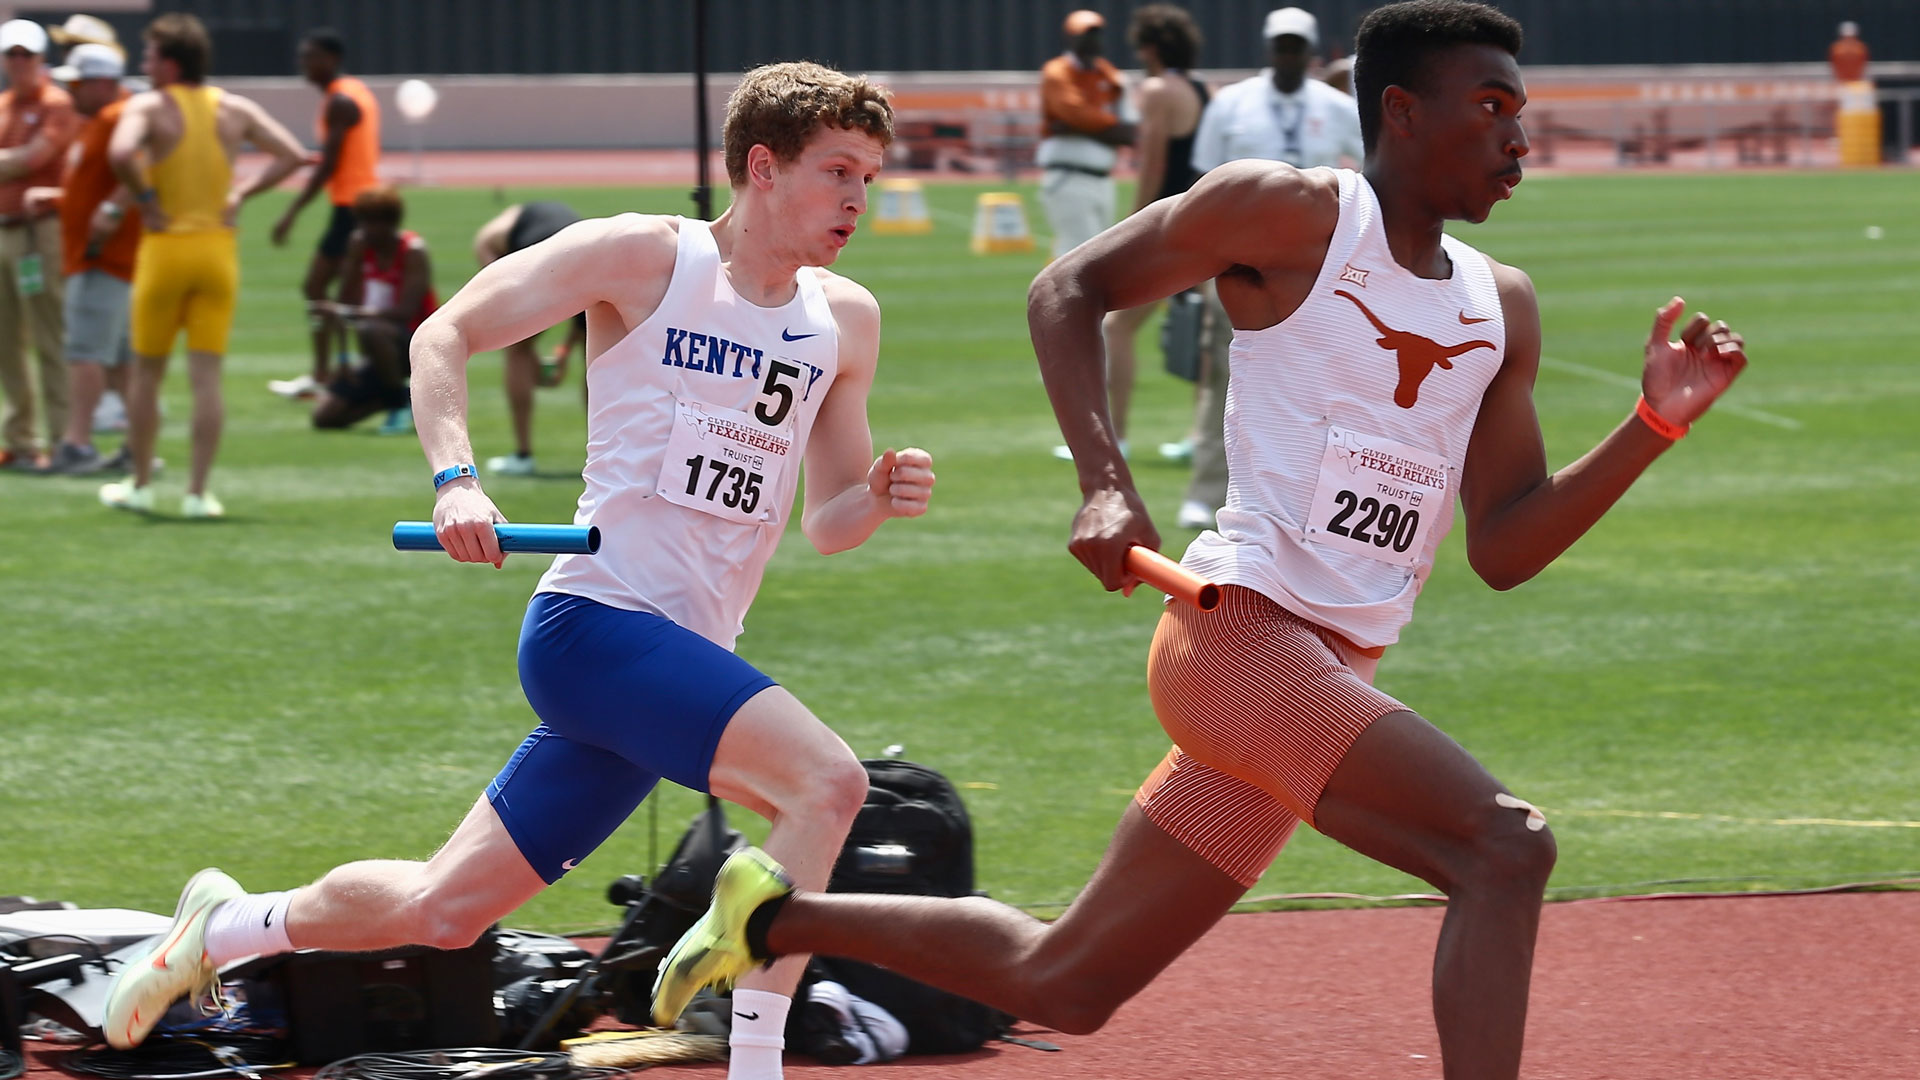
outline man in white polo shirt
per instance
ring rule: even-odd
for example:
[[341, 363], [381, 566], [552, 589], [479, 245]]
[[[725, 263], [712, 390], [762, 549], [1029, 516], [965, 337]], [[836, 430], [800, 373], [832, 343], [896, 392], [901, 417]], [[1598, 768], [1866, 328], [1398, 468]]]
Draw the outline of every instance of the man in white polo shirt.
[[1341, 165], [1344, 157], [1357, 166], [1364, 156], [1355, 99], [1306, 74], [1320, 44], [1315, 16], [1299, 8], [1289, 7], [1269, 12], [1263, 27], [1272, 66], [1249, 78], [1223, 88], [1208, 105], [1195, 140], [1191, 164], [1203, 173], [1228, 161], [1249, 158], [1283, 161], [1301, 168]]
[[[1254, 76], [1223, 88], [1208, 104], [1194, 139], [1192, 166], [1202, 174], [1229, 161], [1248, 158], [1284, 161], [1297, 167], [1360, 165], [1364, 154], [1355, 99], [1306, 74], [1319, 47], [1317, 19], [1304, 9], [1289, 7], [1268, 12], [1262, 29], [1272, 66]], [[1196, 401], [1191, 480], [1176, 519], [1181, 528], [1202, 529], [1213, 527], [1215, 511], [1225, 502], [1228, 477], [1224, 447], [1224, 410], [1228, 371], [1224, 312], [1216, 302], [1209, 304], [1209, 317], [1222, 326], [1212, 337]]]

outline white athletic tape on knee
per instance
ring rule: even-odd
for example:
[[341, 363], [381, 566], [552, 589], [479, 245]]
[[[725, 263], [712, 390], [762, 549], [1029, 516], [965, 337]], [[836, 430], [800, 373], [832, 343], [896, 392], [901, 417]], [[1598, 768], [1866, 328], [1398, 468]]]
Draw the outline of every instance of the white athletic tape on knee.
[[1525, 810], [1527, 814], [1527, 828], [1531, 831], [1538, 831], [1544, 828], [1547, 822], [1543, 813], [1531, 803], [1505, 793], [1496, 793], [1495, 798], [1496, 804], [1504, 808]]

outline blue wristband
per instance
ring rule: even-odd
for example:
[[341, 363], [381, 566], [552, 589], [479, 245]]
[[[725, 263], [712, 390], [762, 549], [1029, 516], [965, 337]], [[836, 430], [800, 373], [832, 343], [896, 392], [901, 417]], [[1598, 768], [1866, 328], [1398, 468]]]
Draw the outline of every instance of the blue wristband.
[[467, 477], [477, 477], [477, 471], [472, 464], [459, 464], [437, 472], [432, 477], [434, 489], [438, 490], [445, 484], [455, 479]]

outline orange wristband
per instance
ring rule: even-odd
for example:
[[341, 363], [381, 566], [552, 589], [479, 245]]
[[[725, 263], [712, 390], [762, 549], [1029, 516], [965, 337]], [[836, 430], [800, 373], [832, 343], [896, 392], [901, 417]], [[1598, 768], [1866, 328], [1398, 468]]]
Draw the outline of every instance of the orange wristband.
[[1637, 417], [1655, 433], [1670, 441], [1677, 441], [1688, 433], [1690, 425], [1675, 424], [1660, 416], [1650, 405], [1643, 395], [1638, 400], [1635, 411]]

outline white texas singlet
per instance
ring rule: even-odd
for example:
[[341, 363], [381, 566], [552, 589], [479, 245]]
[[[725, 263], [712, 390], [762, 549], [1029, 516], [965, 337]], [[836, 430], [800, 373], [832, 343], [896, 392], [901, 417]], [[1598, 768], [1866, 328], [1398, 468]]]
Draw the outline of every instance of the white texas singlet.
[[1363, 175], [1339, 169], [1339, 217], [1325, 261], [1307, 298], [1291, 316], [1267, 329], [1233, 331], [1225, 426], [1230, 482], [1217, 530], [1204, 532], [1186, 549], [1183, 564], [1217, 582], [1252, 588], [1293, 612], [1366, 648], [1394, 644], [1432, 567], [1435, 550], [1451, 525], [1469, 440], [1487, 386], [1502, 364], [1505, 347], [1504, 320], [1491, 265], [1480, 252], [1448, 235], [1441, 240], [1453, 269], [1445, 281], [1419, 278], [1393, 261], [1376, 196]]
[[730, 284], [708, 223], [681, 218], [671, 283], [654, 313], [587, 366], [589, 414], [585, 485], [573, 521], [600, 527], [602, 545], [597, 554], [557, 556], [537, 590], [580, 595], [619, 609], [653, 611], [731, 650], [791, 510], [810, 429], [837, 372], [838, 333], [816, 268], [800, 269], [795, 298], [779, 308], [761, 308], [737, 296]]

